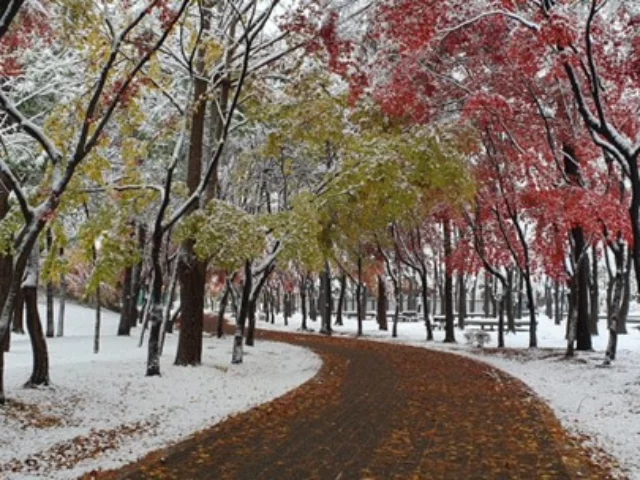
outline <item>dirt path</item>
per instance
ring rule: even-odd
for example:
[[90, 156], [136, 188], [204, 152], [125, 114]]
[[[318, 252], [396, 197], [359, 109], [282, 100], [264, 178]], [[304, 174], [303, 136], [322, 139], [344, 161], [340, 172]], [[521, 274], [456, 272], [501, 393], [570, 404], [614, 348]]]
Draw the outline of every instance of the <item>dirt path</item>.
[[318, 376], [298, 389], [274, 401], [232, 418], [169, 449], [157, 452], [119, 471], [102, 474], [96, 478], [141, 479], [148, 478], [186, 480], [193, 479], [283, 480], [410, 479], [540, 479], [611, 478], [610, 474], [591, 462], [587, 454], [563, 430], [548, 408], [530, 394], [523, 384], [485, 365], [460, 357], [430, 350], [340, 338], [272, 333], [266, 332], [261, 337], [309, 347], [322, 356], [324, 364]]

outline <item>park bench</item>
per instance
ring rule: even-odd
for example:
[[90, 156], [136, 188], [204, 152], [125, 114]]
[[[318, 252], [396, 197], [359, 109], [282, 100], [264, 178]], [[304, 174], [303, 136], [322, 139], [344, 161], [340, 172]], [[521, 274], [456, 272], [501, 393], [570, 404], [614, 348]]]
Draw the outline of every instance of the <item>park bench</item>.
[[482, 348], [486, 343], [490, 342], [491, 338], [488, 333], [480, 329], [472, 329], [464, 332], [464, 336], [468, 344], [472, 344], [478, 346], [476, 347]]

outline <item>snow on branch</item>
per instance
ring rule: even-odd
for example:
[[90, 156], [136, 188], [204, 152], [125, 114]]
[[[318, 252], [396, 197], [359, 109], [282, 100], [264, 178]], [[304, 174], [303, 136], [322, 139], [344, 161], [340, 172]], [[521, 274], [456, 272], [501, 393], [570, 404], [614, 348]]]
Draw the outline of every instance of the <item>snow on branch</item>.
[[513, 12], [502, 10], [494, 10], [482, 13], [472, 18], [452, 27], [437, 32], [445, 35], [446, 36], [452, 33], [475, 23], [485, 18], [493, 16], [503, 16], [513, 20], [521, 24], [527, 28], [534, 31], [539, 32], [541, 28], [540, 25], [525, 18]]
[[44, 150], [51, 161], [54, 165], [58, 163], [62, 157], [62, 155], [41, 128], [28, 119], [18, 110], [13, 102], [0, 89], [0, 105], [11, 118], [18, 123], [21, 128], [32, 138], [39, 143]]

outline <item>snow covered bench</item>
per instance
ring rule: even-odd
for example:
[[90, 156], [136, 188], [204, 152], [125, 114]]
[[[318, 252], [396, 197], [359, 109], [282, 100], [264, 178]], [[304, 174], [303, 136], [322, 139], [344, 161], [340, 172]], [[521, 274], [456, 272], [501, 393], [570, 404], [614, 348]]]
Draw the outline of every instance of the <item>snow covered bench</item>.
[[483, 347], [485, 343], [490, 342], [491, 338], [488, 332], [478, 329], [470, 329], [464, 332], [464, 336], [468, 344], [473, 344], [479, 347]]

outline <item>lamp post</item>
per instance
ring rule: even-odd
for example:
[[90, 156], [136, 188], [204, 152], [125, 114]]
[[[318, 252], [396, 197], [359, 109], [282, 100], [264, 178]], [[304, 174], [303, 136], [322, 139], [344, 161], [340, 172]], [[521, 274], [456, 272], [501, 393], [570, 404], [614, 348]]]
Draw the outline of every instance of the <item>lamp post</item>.
[[[95, 354], [99, 353], [100, 345], [100, 337], [101, 315], [100, 283], [98, 280], [96, 288], [96, 312], [94, 334], [93, 353]], [[94, 269], [96, 268], [98, 259], [102, 246], [102, 239], [100, 235], [95, 241], [94, 244], [93, 258], [94, 262]]]

